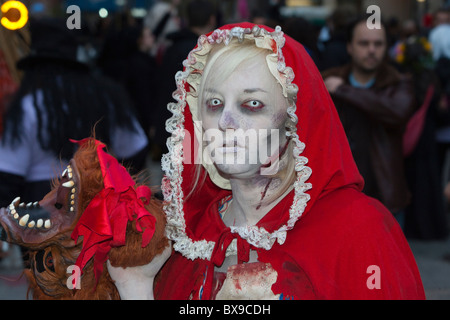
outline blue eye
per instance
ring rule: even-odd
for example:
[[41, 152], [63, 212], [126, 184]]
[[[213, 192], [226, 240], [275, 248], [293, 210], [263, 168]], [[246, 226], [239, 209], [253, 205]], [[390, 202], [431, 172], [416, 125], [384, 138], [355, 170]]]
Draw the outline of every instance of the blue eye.
[[241, 105], [245, 108], [252, 110], [258, 110], [264, 107], [265, 106], [261, 101], [255, 100], [250, 100], [245, 102]]
[[223, 104], [221, 100], [216, 98], [212, 98], [212, 99], [207, 100], [206, 104], [208, 108], [213, 109], [215, 109], [223, 106]]
[[213, 99], [210, 101], [211, 105], [215, 106], [220, 105], [221, 105], [221, 101], [218, 99]]

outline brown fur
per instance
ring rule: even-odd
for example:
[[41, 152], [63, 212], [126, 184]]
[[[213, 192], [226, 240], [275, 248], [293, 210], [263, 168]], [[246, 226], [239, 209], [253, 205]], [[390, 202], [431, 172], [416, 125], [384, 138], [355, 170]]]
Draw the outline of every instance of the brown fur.
[[[94, 276], [92, 259], [85, 265], [81, 279], [81, 289], [68, 289], [67, 280], [71, 274], [67, 273], [67, 267], [74, 265], [82, 247], [82, 242], [75, 244], [70, 238], [72, 232], [82, 214], [96, 194], [103, 189], [103, 179], [96, 151], [95, 141], [93, 139], [80, 148], [74, 156], [75, 163], [80, 174], [81, 185], [78, 200], [77, 216], [70, 227], [40, 244], [39, 248], [33, 247], [30, 253], [30, 260], [31, 268], [25, 272], [29, 280], [30, 286], [29, 291], [34, 299], [121, 299], [107, 271], [106, 262], [103, 268], [103, 272], [97, 284]], [[135, 222], [129, 222], [127, 227], [126, 244], [120, 247], [112, 248], [109, 253], [109, 258], [112, 265], [125, 268], [147, 264], [167, 247], [168, 241], [164, 234], [165, 218], [160, 201], [152, 198], [146, 208], [156, 219], [156, 229], [150, 243], [143, 249], [141, 233], [136, 230]], [[53, 259], [47, 259], [43, 262], [38, 260], [38, 250], [45, 250], [45, 257], [50, 251]], [[37, 272], [37, 264], [44, 264], [46, 270], [42, 272]], [[53, 267], [54, 271], [49, 269], [46, 263]], [[52, 190], [46, 197], [51, 196]], [[56, 181], [54, 187], [59, 186]]]

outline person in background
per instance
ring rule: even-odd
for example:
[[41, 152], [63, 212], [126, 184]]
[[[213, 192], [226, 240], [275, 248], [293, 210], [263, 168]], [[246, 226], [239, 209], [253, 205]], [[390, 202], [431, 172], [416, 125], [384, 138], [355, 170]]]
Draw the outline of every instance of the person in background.
[[[0, 47], [0, 137], [2, 136], [3, 128], [3, 117], [6, 110], [7, 101], [8, 101], [17, 89], [17, 83], [13, 79], [8, 66], [3, 52]], [[0, 242], [0, 261], [6, 256], [8, 255], [8, 251], [9, 245], [1, 241]]]
[[318, 47], [318, 33], [315, 28], [314, 25], [305, 19], [300, 17], [293, 17], [286, 19], [283, 24], [283, 29], [285, 33], [293, 38], [304, 46], [306, 50], [313, 60], [320, 71], [322, 69], [321, 64], [321, 53]]
[[439, 61], [439, 59], [443, 58], [450, 59], [450, 9], [440, 9], [435, 13], [434, 20], [434, 28], [430, 32], [429, 36], [429, 40], [432, 46], [433, 50], [433, 57], [435, 61]]
[[0, 48], [0, 138], [3, 131], [3, 118], [6, 111], [6, 106], [11, 97], [17, 89], [17, 83], [13, 79], [7, 64], [3, 53]]
[[387, 47], [387, 38], [385, 26], [380, 29], [368, 29], [366, 22], [368, 17], [362, 17], [354, 21], [349, 27], [347, 49], [351, 58], [351, 63], [324, 71], [323, 78], [326, 86], [335, 104], [349, 141], [354, 159], [365, 181], [364, 192], [369, 195], [381, 201], [396, 217], [402, 226], [404, 222], [404, 210], [411, 200], [405, 176], [402, 144], [405, 127], [416, 107], [411, 80], [404, 77], [393, 67], [388, 64], [386, 59]]
[[133, 25], [123, 26], [119, 31], [111, 30], [109, 35], [106, 38], [99, 56], [97, 59], [97, 64], [103, 75], [110, 78], [121, 85], [126, 91], [137, 113], [137, 117], [141, 125], [148, 137], [150, 137], [150, 130], [154, 123], [156, 106], [154, 102], [158, 92], [157, 87], [157, 65], [155, 59], [150, 53], [154, 43], [154, 36], [149, 28], [141, 25], [134, 26]]
[[74, 31], [66, 28], [65, 21], [51, 18], [43, 18], [30, 21], [31, 39], [31, 53], [18, 62], [18, 68], [24, 71], [24, 76], [19, 88], [9, 104], [4, 120], [4, 131], [0, 141], [0, 208], [9, 205], [14, 198], [21, 196], [21, 202], [33, 202], [44, 197], [50, 190], [52, 182], [67, 164], [76, 149], [76, 144], [68, 139], [80, 140], [93, 135], [108, 145], [111, 152], [135, 173], [144, 169], [148, 140], [137, 119], [129, 99], [122, 87], [105, 78], [94, 75], [88, 67], [76, 59], [77, 39]]
[[186, 9], [186, 19], [187, 27], [183, 28], [179, 31], [167, 35], [167, 39], [171, 39], [171, 44], [164, 53], [162, 64], [160, 67], [157, 102], [157, 111], [155, 117], [153, 132], [153, 141], [155, 142], [154, 151], [154, 159], [159, 161], [162, 154], [167, 152], [166, 143], [168, 136], [165, 126], [165, 122], [169, 118], [171, 114], [167, 109], [167, 102], [172, 100], [172, 93], [177, 89], [174, 83], [175, 75], [180, 69], [183, 60], [186, 59], [189, 52], [195, 45], [199, 36], [213, 30], [216, 26], [216, 11], [211, 1], [205, 0], [193, 0], [188, 2]]
[[435, 13], [434, 12], [432, 23], [434, 28], [435, 27], [445, 24], [449, 24], [450, 22], [450, 10], [448, 6], [447, 6], [439, 8]]
[[327, 20], [327, 24], [322, 31], [328, 31], [328, 38], [324, 41], [320, 41], [321, 59], [320, 70], [325, 70], [345, 64], [350, 61], [350, 57], [347, 51], [346, 45], [347, 43], [347, 25], [355, 18], [356, 14], [353, 7], [348, 5], [342, 5], [335, 10]]
[[157, 0], [150, 6], [148, 13], [143, 22], [145, 27], [149, 28], [154, 36], [154, 44], [151, 49], [151, 54], [156, 60], [159, 65], [160, 63], [165, 51], [170, 44], [170, 40], [167, 39], [167, 35], [180, 30], [181, 26], [180, 16], [179, 12], [180, 0]]
[[439, 143], [440, 151], [440, 157], [441, 163], [444, 194], [446, 200], [445, 203], [446, 211], [450, 206], [450, 9], [446, 8], [440, 8], [434, 15], [433, 23], [434, 27], [429, 34], [429, 39], [432, 46], [433, 58], [436, 64], [435, 69], [439, 79], [442, 90], [439, 105], [439, 118], [437, 135], [437, 139]]
[[438, 144], [436, 138], [438, 120], [442, 118], [440, 114], [439, 103], [442, 89], [440, 85], [432, 55], [432, 48], [425, 36], [420, 36], [418, 30], [411, 33], [395, 46], [393, 52], [393, 60], [398, 70], [412, 79], [414, 86], [414, 93], [418, 108], [408, 123], [404, 136], [404, 151], [406, 176], [411, 194], [411, 202], [406, 208], [405, 224], [404, 233], [409, 238], [432, 240], [446, 239], [449, 231], [444, 206], [444, 200], [442, 190], [442, 177], [441, 167], [436, 164], [440, 163]]

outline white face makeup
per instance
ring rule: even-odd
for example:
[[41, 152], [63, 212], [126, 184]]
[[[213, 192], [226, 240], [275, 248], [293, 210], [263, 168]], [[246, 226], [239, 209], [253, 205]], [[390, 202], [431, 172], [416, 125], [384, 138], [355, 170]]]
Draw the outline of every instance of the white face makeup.
[[[287, 117], [287, 103], [279, 85], [269, 70], [263, 56], [259, 55], [254, 59], [241, 64], [228, 78], [221, 82], [214, 79], [208, 79], [203, 92], [203, 102], [200, 107], [202, 123], [207, 144], [206, 150], [210, 155], [219, 171], [231, 177], [240, 178], [251, 177], [260, 173], [261, 165], [269, 162], [269, 156], [277, 156], [280, 149], [286, 145], [285, 124]], [[222, 64], [212, 69], [219, 74], [226, 64]]]

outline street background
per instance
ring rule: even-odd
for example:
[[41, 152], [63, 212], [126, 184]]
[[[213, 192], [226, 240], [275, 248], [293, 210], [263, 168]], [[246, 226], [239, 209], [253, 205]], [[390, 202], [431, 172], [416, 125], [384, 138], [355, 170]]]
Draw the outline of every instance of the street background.
[[[229, 0], [225, 1], [211, 0], [221, 12], [219, 17], [223, 23], [255, 19], [252, 21], [267, 24], [274, 22], [263, 15], [259, 16], [263, 9], [277, 8], [277, 14], [285, 18], [300, 17], [307, 19], [309, 23], [315, 26], [314, 30], [327, 31], [328, 18], [336, 10], [349, 5], [356, 12], [363, 12], [371, 5], [380, 6], [383, 19], [389, 21], [390, 28], [398, 33], [398, 28], [408, 26], [407, 22], [413, 22], [429, 33], [432, 27], [432, 14], [441, 7], [450, 7], [450, 0], [280, 0]], [[175, 4], [168, 12], [162, 12], [162, 17], [170, 17], [170, 12], [175, 22], [181, 18], [171, 13], [176, 3], [180, 5], [180, 17], [187, 0], [63, 0], [23, 0], [32, 15], [54, 14], [68, 17], [66, 9], [69, 5], [77, 5], [83, 14], [82, 32], [92, 33], [93, 42], [83, 48], [79, 58], [88, 64], [97, 58], [109, 27], [122, 24], [129, 20], [139, 21], [149, 28], [160, 20], [150, 19], [148, 8], [157, 3]], [[432, 300], [450, 300], [450, 238], [439, 241], [408, 239], [411, 248], [420, 271], [427, 299]], [[6, 252], [6, 256], [0, 261], [0, 300], [27, 300], [27, 281], [23, 273], [23, 269], [19, 247], [0, 244], [1, 248], [0, 252]], [[151, 185], [161, 184], [160, 162], [149, 163], [149, 170], [153, 173]], [[152, 150], [156, 158], [161, 154], [167, 138], [161, 134], [161, 146], [155, 141]], [[6, 33], [6, 29], [0, 26], [0, 37], [3, 32], [12, 39], [17, 36], [14, 32]], [[450, 151], [445, 159], [446, 172], [450, 173]], [[8, 49], [8, 44], [13, 42], [0, 40], [0, 49]], [[165, 123], [164, 113], [153, 112], [152, 117], [161, 116], [161, 124]], [[160, 51], [154, 46], [150, 52], [158, 60]], [[20, 74], [13, 67], [11, 71], [14, 79], [19, 78]], [[15, 50], [4, 51], [12, 53], [22, 52], [21, 48], [12, 48]], [[248, 3], [244, 10], [237, 10], [242, 3]], [[328, 32], [320, 32], [320, 36], [329, 36]], [[16, 61], [21, 55], [10, 55]], [[119, 42], [116, 49], [126, 46]], [[450, 141], [444, 141], [447, 145], [450, 150]], [[433, 213], [433, 210], [426, 210], [426, 214]], [[105, 50], [107, 54], [117, 50]], [[447, 221], [450, 221], [449, 213], [447, 209]], [[301, 29], [308, 35], [307, 29]], [[174, 84], [172, 76], [170, 84]]]

